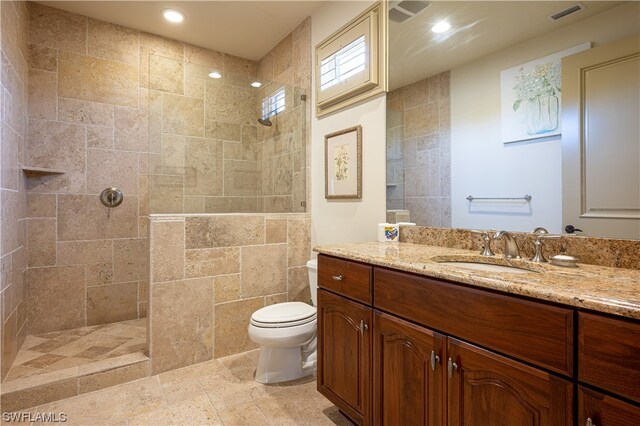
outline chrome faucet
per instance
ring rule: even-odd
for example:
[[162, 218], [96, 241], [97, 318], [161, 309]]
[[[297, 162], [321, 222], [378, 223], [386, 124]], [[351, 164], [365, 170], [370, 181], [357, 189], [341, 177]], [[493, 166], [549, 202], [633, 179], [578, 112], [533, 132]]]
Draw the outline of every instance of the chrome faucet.
[[498, 231], [492, 239], [497, 240], [503, 238], [505, 242], [504, 255], [506, 259], [519, 259], [521, 258], [516, 240], [509, 232], [505, 231]]

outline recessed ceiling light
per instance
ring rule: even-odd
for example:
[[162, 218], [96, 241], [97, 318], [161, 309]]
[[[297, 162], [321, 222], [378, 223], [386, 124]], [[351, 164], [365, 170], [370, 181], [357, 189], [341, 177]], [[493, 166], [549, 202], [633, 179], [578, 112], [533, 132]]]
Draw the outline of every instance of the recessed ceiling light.
[[219, 72], [217, 71], [213, 71], [208, 74], [209, 77], [214, 79], [218, 79], [222, 77], [222, 74]]
[[262, 86], [262, 83], [258, 81], [255, 81], [251, 83], [251, 86], [255, 88], [258, 88]]
[[179, 23], [183, 21], [185, 17], [183, 13], [177, 10], [173, 9], [166, 9], [163, 11], [163, 15], [165, 19], [173, 23]]
[[441, 21], [437, 23], [431, 28], [432, 32], [437, 33], [443, 33], [447, 31], [451, 28], [451, 26], [448, 22], [444, 21]]

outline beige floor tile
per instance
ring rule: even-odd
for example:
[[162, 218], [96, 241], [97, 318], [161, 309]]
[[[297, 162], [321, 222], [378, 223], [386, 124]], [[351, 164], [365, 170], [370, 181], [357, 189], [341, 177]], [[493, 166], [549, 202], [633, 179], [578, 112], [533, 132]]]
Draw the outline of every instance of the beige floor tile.
[[48, 367], [55, 363], [65, 359], [65, 357], [48, 353], [41, 356], [30, 360], [22, 364], [23, 366], [43, 369]]
[[14, 364], [10, 370], [5, 378], [5, 382], [21, 378], [25, 378], [41, 373], [41, 369], [32, 368]]
[[47, 371], [54, 371], [74, 367], [88, 363], [93, 360], [85, 358], [69, 357], [65, 357], [57, 362], [51, 365], [46, 368]]
[[219, 415], [225, 425], [244, 426], [257, 426], [268, 425], [270, 424], [260, 411], [251, 400], [231, 406], [226, 406], [216, 409]]
[[[279, 388], [276, 386], [268, 386], [259, 384], [252, 379], [246, 378], [242, 379], [238, 377], [238, 368], [233, 371], [229, 370], [223, 370], [212, 376], [201, 377], [200, 382], [203, 389], [207, 394], [215, 408], [232, 406], [238, 404], [249, 401], [253, 398], [275, 392]], [[241, 369], [241, 373], [245, 373], [245, 369]]]
[[129, 420], [129, 425], [158, 425], [224, 425], [204, 394], [202, 394], [194, 398], [178, 402], [177, 404], [165, 406], [160, 409], [149, 412], [136, 416]]
[[43, 355], [41, 352], [32, 351], [27, 349], [21, 349], [15, 359], [13, 363], [13, 367], [21, 365], [31, 360], [39, 357]]
[[270, 394], [259, 396], [254, 399], [255, 404], [262, 413], [272, 424], [281, 425], [293, 425], [298, 426], [307, 425], [311, 426], [326, 425], [332, 425], [336, 423], [324, 413], [333, 406], [330, 402], [317, 392], [315, 380], [306, 384], [287, 387], [283, 387], [278, 391]]

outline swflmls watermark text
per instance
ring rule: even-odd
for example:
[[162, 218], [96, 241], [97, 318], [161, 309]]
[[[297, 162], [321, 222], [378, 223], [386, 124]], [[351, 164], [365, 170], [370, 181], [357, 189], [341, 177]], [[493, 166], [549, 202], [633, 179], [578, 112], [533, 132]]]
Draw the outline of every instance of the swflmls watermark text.
[[33, 413], [29, 412], [3, 412], [1, 417], [3, 422], [13, 422], [17, 423], [21, 422], [28, 423], [39, 423], [37, 422], [45, 423], [62, 423], [66, 422], [68, 417], [66, 413], [42, 412], [43, 413], [37, 412]]

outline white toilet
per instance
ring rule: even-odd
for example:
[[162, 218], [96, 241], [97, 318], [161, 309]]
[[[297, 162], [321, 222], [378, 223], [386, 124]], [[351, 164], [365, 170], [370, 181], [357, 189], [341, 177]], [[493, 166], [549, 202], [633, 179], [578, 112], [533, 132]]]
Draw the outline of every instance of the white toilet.
[[250, 339], [261, 346], [255, 378], [256, 382], [268, 384], [294, 380], [315, 373], [316, 369], [317, 317], [316, 313], [317, 295], [317, 260], [310, 260], [307, 264], [311, 295], [313, 306], [309, 304], [300, 302], [288, 302], [271, 305], [260, 309], [252, 314], [248, 331]]

